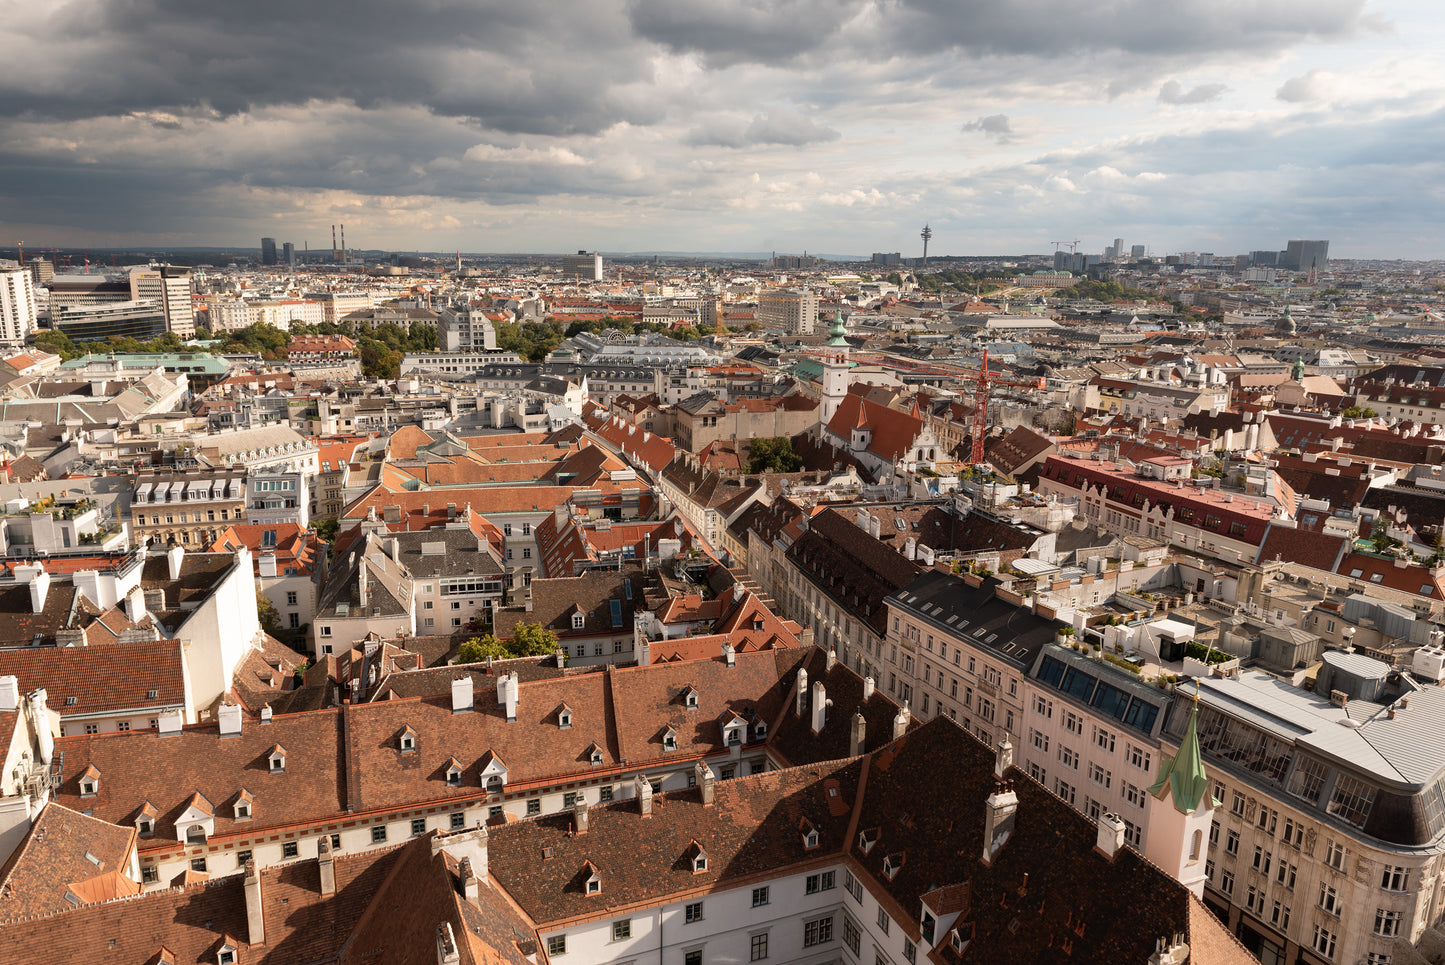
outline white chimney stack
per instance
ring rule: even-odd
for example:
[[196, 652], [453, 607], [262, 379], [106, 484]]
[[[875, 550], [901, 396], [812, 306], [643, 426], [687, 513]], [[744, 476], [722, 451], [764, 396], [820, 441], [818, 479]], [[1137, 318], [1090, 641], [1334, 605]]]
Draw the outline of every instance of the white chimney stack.
[[474, 704], [474, 681], [469, 673], [451, 680], [452, 714], [463, 713], [472, 711]]
[[573, 809], [574, 830], [577, 835], [586, 834], [589, 829], [589, 807], [584, 793], [578, 792]]
[[986, 800], [986, 824], [983, 842], [983, 860], [986, 864], [991, 862], [1007, 841], [1014, 828], [1018, 804], [1018, 798], [1010, 782], [998, 782], [994, 792]]
[[715, 774], [705, 761], [699, 761], [695, 767], [695, 782], [700, 789], [702, 803], [709, 808], [714, 802]]
[[519, 682], [517, 673], [514, 671], [509, 674], [505, 674], [499, 679], [497, 684], [499, 701], [502, 705], [506, 718], [510, 722], [515, 722], [517, 718], [517, 709], [519, 702]]
[[249, 944], [260, 945], [265, 942], [264, 911], [262, 903], [260, 874], [254, 859], [248, 859], [245, 865], [244, 884]]
[[320, 876], [320, 894], [324, 896], [331, 896], [335, 894], [336, 888], [333, 855], [329, 835], [322, 835], [318, 840], [318, 864]]
[[157, 719], [158, 732], [162, 735], [180, 734], [183, 724], [183, 716], [181, 710], [178, 709], [161, 713]]
[[277, 560], [274, 552], [264, 552], [259, 558], [258, 563], [259, 575], [264, 578], [271, 578], [277, 576]]
[[896, 740], [904, 736], [911, 720], [911, 714], [906, 704], [905, 704], [894, 718], [893, 725], [893, 739]]
[[866, 720], [861, 713], [855, 713], [850, 731], [850, 746], [849, 757], [855, 757], [861, 755], [864, 751], [866, 735]]
[[171, 547], [166, 553], [168, 568], [169, 579], [173, 582], [179, 579], [185, 552], [181, 546], [177, 545]]
[[866, 703], [874, 694], [876, 687], [876, 682], [872, 676], [865, 676], [863, 683], [863, 699]]
[[221, 737], [229, 737], [240, 736], [242, 732], [242, 723], [243, 713], [240, 704], [227, 702], [222, 704], [218, 711], [219, 731]]
[[1112, 859], [1123, 847], [1125, 842], [1125, 825], [1118, 815], [1111, 812], [1104, 812], [1098, 820], [1098, 828], [1097, 847], [1103, 854]]
[[29, 585], [29, 591], [33, 615], [41, 613], [45, 604], [52, 577], [42, 569], [34, 576]]
[[650, 817], [652, 813], [652, 805], [653, 793], [651, 784], [644, 775], [638, 774], [635, 780], [635, 790], [639, 803], [640, 814], [644, 817]]
[[996, 757], [994, 773], [997, 779], [1002, 779], [1007, 771], [1013, 764], [1013, 744], [1006, 738], [996, 746]]
[[726, 641], [723, 646], [723, 654], [725, 661], [727, 667], [734, 667], [736, 663], [736, 653], [735, 649], [730, 641]]
[[808, 688], [808, 675], [805, 668], [800, 668], [797, 677], [797, 689], [795, 701], [795, 713], [801, 718], [804, 714], [807, 706]]
[[815, 735], [821, 733], [826, 723], [826, 709], [829, 703], [826, 694], [826, 688], [822, 681], [814, 682], [812, 696], [812, 718], [811, 729]]
[[20, 696], [18, 678], [13, 675], [0, 676], [0, 712], [17, 712], [20, 708]]

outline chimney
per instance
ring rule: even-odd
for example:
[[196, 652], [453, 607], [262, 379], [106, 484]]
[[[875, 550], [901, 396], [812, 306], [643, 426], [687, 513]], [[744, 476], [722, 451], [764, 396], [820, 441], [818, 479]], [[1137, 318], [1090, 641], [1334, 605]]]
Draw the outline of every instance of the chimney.
[[860, 755], [864, 752], [866, 732], [866, 720], [861, 713], [855, 713], [852, 721], [850, 733], [850, 744], [849, 757], [855, 757]]
[[265, 552], [258, 559], [259, 575], [264, 578], [277, 576], [277, 560], [274, 552]]
[[17, 712], [20, 708], [20, 696], [17, 676], [12, 675], [0, 677], [0, 712]]
[[473, 869], [470, 857], [462, 857], [459, 866], [459, 876], [464, 897], [469, 901], [475, 902], [479, 896], [479, 881]]
[[263, 945], [265, 941], [264, 926], [264, 914], [262, 902], [260, 874], [254, 859], [248, 859], [245, 866], [244, 885], [248, 934], [248, 942], [252, 945]]
[[585, 835], [589, 829], [589, 808], [584, 793], [579, 792], [573, 808], [574, 830], [576, 835]]
[[906, 704], [905, 704], [894, 718], [893, 723], [893, 735], [892, 739], [896, 740], [904, 736], [911, 721], [911, 714]]
[[651, 662], [650, 655], [650, 641], [640, 627], [635, 627], [635, 636], [634, 651], [638, 667], [650, 666]]
[[334, 861], [329, 835], [322, 835], [318, 840], [318, 864], [320, 875], [320, 895], [325, 896], [333, 896], [336, 892]]
[[996, 746], [996, 759], [994, 772], [996, 779], [1002, 779], [1007, 771], [1013, 764], [1013, 744], [1006, 738]]
[[240, 736], [242, 732], [242, 718], [243, 714], [241, 705], [227, 701], [219, 707], [218, 715], [220, 737], [233, 737]]
[[1018, 799], [1011, 782], [997, 782], [993, 793], [986, 800], [985, 829], [982, 860], [988, 865], [1005, 844], [1014, 829]]
[[816, 681], [813, 686], [812, 703], [812, 719], [811, 728], [814, 734], [820, 734], [826, 723], [827, 706], [831, 703], [827, 700], [825, 684], [821, 681]]
[[865, 702], [871, 699], [876, 689], [876, 682], [872, 676], [866, 676], [863, 682], [863, 699]]
[[509, 674], [504, 674], [499, 679], [497, 685], [498, 698], [504, 710], [506, 718], [509, 722], [515, 722], [517, 718], [517, 708], [519, 701], [519, 684], [517, 672], [513, 671]]
[[695, 767], [695, 781], [700, 790], [702, 804], [710, 808], [714, 804], [715, 775], [711, 768], [703, 761], [698, 761]]
[[485, 824], [479, 822], [474, 828], [442, 836], [433, 837], [431, 845], [433, 856], [444, 849], [460, 862], [464, 859], [469, 860], [474, 873], [479, 880], [487, 880], [489, 863], [488, 858], [489, 832]]
[[182, 712], [178, 709], [168, 712], [161, 713], [157, 719], [158, 730], [160, 735], [164, 736], [180, 734], [183, 724]]
[[644, 817], [650, 817], [652, 813], [652, 805], [653, 793], [651, 784], [644, 775], [638, 774], [635, 780], [635, 792], [639, 802], [640, 814]]
[[263, 724], [268, 724], [272, 722], [273, 718], [273, 709], [268, 705], [262, 708], [260, 712], [260, 719]]
[[357, 585], [358, 589], [358, 608], [363, 611], [368, 605], [367, 599], [368, 595], [368, 568], [364, 555], [358, 561]]
[[42, 569], [31, 580], [29, 586], [30, 598], [33, 614], [40, 614], [44, 607], [51, 581], [50, 575]]
[[831, 672], [836, 665], [837, 659], [836, 648], [827, 650], [826, 659], [826, 671]]
[[438, 965], [457, 965], [460, 961], [460, 953], [455, 941], [451, 923], [444, 920], [437, 928], [436, 941], [437, 955], [436, 960]]
[[559, 669], [565, 668], [566, 664], [567, 653], [564, 647], [559, 645], [554, 654], [555, 665]]
[[169, 578], [173, 583], [179, 579], [183, 560], [185, 555], [184, 550], [180, 545], [170, 547], [166, 554]]
[[31, 719], [35, 728], [40, 760], [46, 764], [50, 764], [54, 757], [54, 735], [51, 722], [51, 714], [46, 705], [47, 695], [45, 688], [38, 688], [27, 695]]
[[1106, 856], [1112, 859], [1124, 846], [1125, 836], [1125, 824], [1116, 813], [1104, 812], [1098, 820], [1098, 834], [1096, 848]]
[[736, 660], [736, 652], [731, 642], [728, 641], [723, 644], [723, 656], [727, 667], [734, 667]]
[[797, 677], [797, 689], [795, 701], [795, 712], [797, 716], [802, 717], [805, 712], [807, 704], [808, 688], [808, 675], [805, 668], [800, 668]]
[[394, 562], [399, 562], [399, 542], [396, 538], [386, 540], [387, 556]]
[[452, 714], [469, 712], [473, 710], [474, 704], [474, 681], [469, 673], [451, 680]]
[[745, 588], [741, 582], [735, 582], [733, 586], [733, 601], [738, 602], [745, 598], [746, 592]]

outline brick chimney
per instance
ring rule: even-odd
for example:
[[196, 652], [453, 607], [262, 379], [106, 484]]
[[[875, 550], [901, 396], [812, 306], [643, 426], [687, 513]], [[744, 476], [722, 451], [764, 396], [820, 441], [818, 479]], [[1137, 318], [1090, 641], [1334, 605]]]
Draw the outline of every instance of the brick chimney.
[[476, 875], [469, 857], [463, 857], [459, 864], [459, 875], [463, 896], [469, 901], [477, 901], [479, 894], [479, 880]]
[[325, 896], [333, 896], [336, 892], [334, 861], [329, 835], [322, 835], [318, 842], [318, 866], [320, 874], [320, 895]]
[[261, 891], [261, 878], [254, 859], [248, 859], [245, 866], [244, 886], [249, 943], [253, 945], [263, 945], [265, 941], [264, 924], [264, 915]]

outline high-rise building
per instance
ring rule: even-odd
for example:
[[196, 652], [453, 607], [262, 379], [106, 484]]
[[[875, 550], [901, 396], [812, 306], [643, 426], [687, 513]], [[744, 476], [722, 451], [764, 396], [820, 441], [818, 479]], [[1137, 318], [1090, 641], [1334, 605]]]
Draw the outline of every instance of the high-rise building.
[[191, 288], [191, 271], [186, 268], [167, 265], [155, 265], [147, 268], [132, 270], [130, 274], [131, 297], [135, 300], [152, 300], [160, 303], [166, 320], [166, 329], [183, 338], [192, 337], [195, 332], [195, 316]]
[[566, 276], [580, 280], [600, 281], [603, 277], [603, 259], [599, 253], [580, 250], [574, 255], [564, 255], [563, 260], [563, 272]]
[[277, 257], [276, 242], [274, 238], [266, 237], [261, 238], [261, 259], [262, 265], [270, 266], [277, 264]]
[[30, 270], [26, 268], [0, 268], [0, 343], [11, 345], [22, 344], [27, 336], [36, 329], [36, 312], [34, 292]]
[[1141, 244], [1131, 246], [1130, 257], [1135, 260], [1145, 257], [1146, 251], [1146, 246]]
[[1113, 243], [1111, 260], [1116, 261], [1122, 261], [1124, 257], [1124, 244], [1122, 238], [1115, 238]]
[[1280, 252], [1276, 251], [1269, 251], [1258, 250], [1250, 252], [1249, 257], [1251, 266], [1256, 267], [1275, 267], [1279, 265], [1280, 261]]
[[818, 312], [818, 297], [816, 293], [806, 289], [780, 289], [763, 292], [759, 297], [757, 319], [764, 329], [780, 329], [790, 334], [803, 335], [813, 334]]
[[901, 252], [896, 252], [889, 253], [883, 252], [874, 252], [871, 257], [871, 263], [875, 265], [898, 265], [902, 263]]
[[294, 244], [289, 242], [283, 243], [283, 261], [289, 267], [294, 268], [296, 264], [296, 260]]
[[55, 275], [54, 263], [44, 258], [34, 257], [28, 263], [30, 268], [33, 285], [42, 286], [48, 283]]
[[1328, 266], [1328, 240], [1289, 240], [1280, 266], [1293, 271], [1325, 270]]

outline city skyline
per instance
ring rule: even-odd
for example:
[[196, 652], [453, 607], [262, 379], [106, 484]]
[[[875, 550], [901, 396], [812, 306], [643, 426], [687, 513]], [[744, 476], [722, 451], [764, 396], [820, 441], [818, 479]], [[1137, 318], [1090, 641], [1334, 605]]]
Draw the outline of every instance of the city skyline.
[[1445, 258], [1439, 231], [1445, 28], [1420, 0], [1285, 2], [1241, 13], [1210, 3], [1122, 4], [1078, 18], [1054, 0], [966, 11], [914, 2], [666, 3], [650, 0], [589, 4], [570, 13], [454, 2], [417, 15], [390, 5], [348, 5], [346, 17], [309, 7], [177, 8], [160, 1], [126, 6], [78, 3], [57, 9], [5, 3], [8, 31], [0, 41], [0, 231], [31, 246], [246, 246], [264, 236], [326, 251], [331, 223], [346, 222], [352, 249], [503, 251], [638, 251], [921, 252], [920, 226], [931, 225], [930, 254], [1043, 253], [1078, 237], [1090, 253], [1121, 237], [1158, 255], [1184, 250], [1237, 254], [1299, 238], [1330, 238], [1333, 258]]

